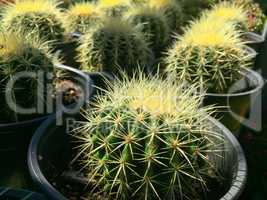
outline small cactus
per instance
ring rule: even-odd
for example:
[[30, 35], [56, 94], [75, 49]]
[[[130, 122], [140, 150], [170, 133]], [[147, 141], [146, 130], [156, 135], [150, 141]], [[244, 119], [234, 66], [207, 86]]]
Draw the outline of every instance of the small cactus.
[[243, 7], [244, 11], [246, 12], [247, 18], [247, 25], [248, 31], [260, 33], [261, 34], [263, 30], [267, 18], [263, 12], [259, 4], [255, 2], [252, 0], [232, 0], [232, 2], [239, 6]]
[[81, 39], [81, 45], [77, 48], [78, 54], [78, 60], [81, 64], [81, 69], [87, 71], [107, 71], [111, 72], [116, 73], [120, 70], [123, 70], [129, 73], [131, 73], [139, 68], [137, 66], [146, 67], [151, 63], [153, 54], [144, 39], [142, 33], [138, 29], [138, 28], [126, 22], [122, 21], [118, 19], [110, 21], [106, 21], [101, 25], [85, 35]]
[[216, 93], [224, 92], [236, 81], [240, 79], [240, 70], [244, 67], [250, 64], [250, 57], [244, 49], [243, 43], [240, 40], [240, 35], [231, 24], [225, 24], [224, 27], [216, 25], [217, 21], [211, 22], [213, 20], [201, 19], [185, 32], [184, 36], [179, 38], [172, 48], [170, 48], [164, 60], [166, 66], [165, 71], [168, 75], [172, 76], [180, 80], [181, 79], [193, 83], [197, 83], [201, 85], [203, 89]]
[[[6, 91], [7, 92], [11, 89], [6, 86], [8, 82], [16, 77], [17, 73], [21, 72], [25, 72], [25, 74], [28, 72], [42, 72], [45, 80], [45, 74], [50, 73], [54, 74], [55, 70], [54, 67], [54, 63], [57, 62], [57, 59], [52, 57], [48, 48], [47, 43], [43, 43], [37, 38], [33, 38], [25, 34], [24, 35], [6, 32], [4, 34], [3, 30], [0, 34], [0, 61], [1, 59], [0, 68], [1, 96], [4, 96]], [[40, 94], [37, 92], [38, 82], [38, 77], [26, 77], [16, 81], [14, 86], [11, 91], [15, 102], [22, 107], [31, 107], [37, 104], [37, 100], [45, 100], [44, 97], [45, 94]], [[5, 104], [4, 109], [6, 115], [4, 117], [9, 117], [10, 120], [22, 120], [18, 117], [20, 113], [15, 113], [16, 108], [12, 108], [7, 107], [7, 103], [6, 99], [1, 103]], [[24, 121], [25, 117], [24, 115], [23, 119]]]
[[149, 5], [152, 7], [159, 9], [163, 11], [167, 19], [167, 21], [171, 30], [176, 32], [180, 32], [181, 31], [181, 27], [184, 22], [184, 16], [181, 5], [173, 0], [149, 0]]
[[130, 8], [131, 4], [130, 0], [99, 0], [98, 3], [99, 8], [107, 15], [105, 16], [112, 17], [122, 17], [126, 11]]
[[20, 0], [10, 4], [6, 5], [3, 11], [2, 16], [3, 16], [2, 23], [3, 27], [8, 30], [15, 31], [20, 30], [23, 32], [28, 32], [33, 34], [37, 34], [43, 39], [49, 41], [53, 40], [58, 42], [63, 41], [64, 31], [61, 14], [60, 10], [57, 7], [56, 1], [52, 0]]
[[76, 3], [70, 7], [67, 11], [65, 19], [65, 23], [66, 29], [68, 33], [74, 32], [78, 32], [83, 33], [90, 31], [90, 29], [99, 23], [100, 23], [103, 16], [102, 12], [100, 11], [94, 3], [88, 2], [79, 2], [81, 3]]
[[206, 120], [211, 108], [200, 108], [201, 97], [194, 94], [195, 87], [183, 88], [182, 84], [176, 83], [169, 80], [161, 80], [157, 77], [149, 78], [140, 75], [130, 80], [126, 79], [116, 82], [106, 96], [97, 96], [93, 109], [84, 113], [86, 120], [76, 135], [82, 142], [81, 148], [83, 168], [87, 169], [89, 182], [95, 186], [92, 192], [102, 191], [108, 194], [109, 199], [119, 200], [136, 199], [145, 199], [149, 200], [162, 199], [168, 200], [173, 199], [197, 199], [207, 191], [209, 179], [220, 181], [218, 170], [211, 158], [210, 152], [220, 152], [224, 150], [219, 145], [222, 141], [222, 137], [211, 128], [210, 124]]
[[154, 8], [146, 7], [147, 6], [144, 6], [140, 7], [134, 7], [130, 12], [129, 10], [128, 15], [127, 17], [130, 22], [136, 26], [141, 25], [141, 29], [144, 34], [146, 39], [150, 46], [156, 54], [159, 54], [166, 45], [170, 38], [170, 32], [168, 24], [165, 16], [161, 11]]

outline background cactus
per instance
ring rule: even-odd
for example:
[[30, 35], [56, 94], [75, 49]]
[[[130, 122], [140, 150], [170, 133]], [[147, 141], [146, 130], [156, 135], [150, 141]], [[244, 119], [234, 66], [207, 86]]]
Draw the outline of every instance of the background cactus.
[[82, 127], [75, 136], [82, 140], [81, 151], [84, 155], [82, 162], [83, 167], [87, 169], [89, 181], [96, 188], [107, 193], [110, 199], [145, 199], [149, 200], [160, 199], [197, 199], [206, 192], [210, 179], [220, 180], [216, 168], [209, 153], [213, 151], [218, 153], [223, 150], [218, 146], [222, 141], [221, 136], [212, 130], [210, 124], [205, 121], [209, 108], [199, 108], [202, 97], [194, 95], [194, 86], [184, 90], [182, 84], [172, 82], [168, 80], [163, 81], [157, 78], [150, 79], [142, 77], [116, 82], [107, 96], [98, 96], [93, 110], [88, 111], [84, 115], [87, 120], [82, 123]]
[[70, 7], [67, 11], [65, 19], [65, 23], [66, 29], [68, 33], [73, 32], [77, 32], [84, 33], [90, 31], [91, 28], [101, 22], [102, 16], [103, 18], [102, 13], [97, 7], [94, 3], [86, 2], [82, 2], [80, 3], [76, 3]]
[[211, 21], [212, 20], [216, 21], [217, 20], [223, 20], [227, 23], [232, 23], [240, 29], [240, 30], [247, 31], [248, 28], [246, 23], [247, 19], [246, 12], [241, 6], [237, 6], [236, 4], [228, 2], [220, 2], [222, 3], [215, 4], [211, 10], [207, 12], [208, 17], [212, 18], [209, 20]]
[[184, 15], [180, 3], [176, 2], [173, 0], [149, 0], [149, 5], [158, 9], [161, 9], [164, 13], [167, 19], [169, 26], [172, 31], [176, 31], [180, 32], [181, 31], [181, 27], [184, 22]]
[[105, 16], [112, 17], [119, 17], [123, 16], [123, 15], [131, 6], [130, 7], [131, 3], [130, 0], [99, 0], [98, 3], [99, 8], [107, 15]]
[[161, 53], [162, 49], [167, 45], [167, 43], [170, 39], [170, 30], [165, 16], [161, 10], [144, 6], [140, 6], [142, 7], [133, 7], [131, 11], [128, 12], [128, 19], [132, 24], [137, 25], [135, 26], [141, 25], [141, 29], [144, 34], [146, 39], [150, 46], [156, 54], [157, 54]]
[[37, 99], [45, 101], [45, 93], [39, 94], [37, 91], [37, 83], [38, 78], [43, 78], [44, 82], [46, 79], [46, 72], [54, 73], [54, 63], [56, 59], [54, 60], [51, 55], [47, 47], [47, 44], [42, 42], [38, 39], [27, 36], [25, 34], [21, 35], [2, 31], [0, 35], [0, 69], [1, 91], [1, 107], [2, 116], [6, 120], [24, 120], [28, 117], [24, 115], [23, 117], [7, 106], [7, 101], [4, 99], [6, 91], [12, 89], [7, 87], [6, 86], [8, 81], [14, 79], [19, 72], [27, 73], [28, 72], [36, 72], [36, 73], [40, 71], [45, 74], [41, 74], [40, 77], [34, 77], [32, 78], [28, 77], [22, 78], [15, 82], [14, 88], [12, 90], [13, 100], [20, 106], [25, 108], [31, 108], [37, 105]]
[[263, 30], [267, 18], [260, 7], [260, 5], [252, 0], [230, 0], [238, 6], [243, 7], [244, 11], [246, 12], [247, 18], [247, 25], [248, 31], [260, 33], [261, 34]]
[[164, 61], [166, 66], [165, 71], [169, 75], [179, 79], [185, 80], [191, 83], [197, 83], [210, 92], [218, 93], [227, 91], [227, 90], [233, 83], [235, 81], [239, 80], [240, 76], [239, 71], [244, 67], [249, 65], [251, 57], [247, 53], [244, 48], [243, 44], [240, 40], [240, 36], [231, 24], [225, 25], [222, 27], [216, 25], [217, 21], [207, 20], [202, 19], [192, 25], [192, 27], [188, 29], [183, 37], [179, 38], [172, 48], [170, 48]]
[[113, 19], [112, 21], [106, 21], [101, 25], [90, 32], [81, 38], [81, 45], [77, 48], [78, 54], [78, 60], [81, 64], [81, 69], [87, 71], [108, 71], [116, 73], [120, 70], [124, 70], [129, 73], [131, 73], [136, 70], [137, 70], [138, 66], [143, 67], [147, 67], [152, 61], [152, 54], [151, 50], [148, 45], [145, 41], [141, 32], [137, 28], [132, 25], [122, 21]]
[[34, 34], [38, 34], [42, 39], [59, 41], [63, 41], [64, 31], [60, 10], [57, 7], [58, 3], [53, 0], [18, 0], [13, 3], [6, 5], [4, 10], [2, 14], [3, 17], [2, 22], [3, 26], [5, 29], [14, 31], [21, 30], [24, 32], [29, 32]]

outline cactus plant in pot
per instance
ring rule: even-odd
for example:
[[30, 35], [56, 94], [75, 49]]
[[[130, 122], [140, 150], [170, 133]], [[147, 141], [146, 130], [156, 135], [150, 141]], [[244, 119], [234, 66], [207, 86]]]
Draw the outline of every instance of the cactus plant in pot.
[[[84, 183], [87, 187], [87, 192], [76, 191], [76, 195], [80, 197], [87, 195], [86, 199], [178, 199], [189, 198], [194, 199], [202, 197], [202, 199], [237, 199], [241, 192], [246, 178], [246, 162], [240, 146], [232, 134], [218, 122], [209, 116], [211, 107], [200, 108], [201, 99], [199, 95], [194, 94], [195, 86], [186, 87], [181, 83], [176, 83], [171, 80], [163, 80], [156, 77], [152, 78], [139, 75], [132, 79], [117, 80], [105, 96], [97, 96], [91, 110], [83, 112], [84, 119], [77, 123], [72, 134], [66, 134], [65, 126], [55, 127], [55, 116], [48, 119], [39, 129], [36, 133], [29, 148], [28, 163], [33, 179], [49, 199], [62, 200], [73, 198], [67, 191], [61, 188], [57, 178], [49, 176], [51, 164], [57, 174], [71, 174], [62, 172], [72, 169], [82, 169], [83, 175], [79, 177], [73, 175], [69, 184], [72, 191], [73, 185]], [[241, 187], [236, 187], [236, 174]], [[233, 192], [232, 184], [238, 189]], [[65, 141], [58, 145], [57, 140]], [[45, 148], [50, 145], [49, 151]]]
[[260, 75], [248, 69], [251, 64], [252, 55], [248, 54], [245, 47], [240, 39], [240, 35], [231, 24], [225, 24], [223, 28], [219, 25], [218, 21], [214, 21], [204, 17], [193, 23], [186, 31], [183, 37], [178, 38], [177, 42], [169, 50], [164, 60], [165, 65], [164, 70], [168, 75], [176, 79], [187, 81], [190, 83], [198, 83], [206, 93], [205, 103], [210, 104], [216, 104], [224, 109], [220, 112], [221, 120], [234, 134], [238, 134], [242, 121], [233, 117], [231, 110], [238, 115], [244, 117], [247, 111], [249, 104], [249, 98], [258, 94], [263, 86], [263, 81]]
[[[0, 72], [1, 94], [0, 92], [1, 104], [0, 135], [0, 152], [3, 160], [0, 169], [0, 185], [13, 186], [21, 187], [25, 182], [19, 183], [19, 173], [26, 174], [25, 165], [25, 157], [28, 144], [33, 133], [43, 120], [44, 120], [57, 109], [61, 109], [64, 103], [62, 99], [68, 95], [66, 89], [61, 96], [57, 95], [56, 86], [62, 82], [57, 78], [60, 73], [63, 80], [62, 72], [67, 72], [73, 75], [73, 81], [77, 76], [77, 81], [82, 79], [87, 83], [88, 77], [80, 71], [58, 65], [58, 59], [52, 55], [47, 44], [42, 42], [38, 37], [34, 38], [30, 35], [18, 33], [11, 33], [7, 31], [1, 32], [0, 37], [1, 50], [0, 51]], [[71, 90], [75, 93], [73, 86]], [[16, 178], [15, 173], [19, 172]], [[82, 87], [86, 85], [84, 83]]]

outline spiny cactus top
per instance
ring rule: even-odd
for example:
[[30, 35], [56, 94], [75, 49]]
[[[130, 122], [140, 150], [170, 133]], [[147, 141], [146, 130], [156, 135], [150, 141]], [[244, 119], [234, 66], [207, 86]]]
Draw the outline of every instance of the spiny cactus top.
[[181, 5], [173, 0], [149, 0], [148, 4], [152, 7], [163, 10], [164, 13], [167, 19], [169, 26], [172, 31], [176, 31], [180, 32], [181, 31], [181, 27], [184, 22], [184, 15], [182, 11]]
[[136, 70], [140, 67], [146, 67], [151, 64], [152, 60], [152, 54], [151, 50], [143, 37], [142, 33], [137, 28], [132, 25], [118, 19], [104, 22], [89, 33], [88, 33], [83, 37], [81, 39], [81, 44], [78, 48], [78, 59], [81, 64], [82, 70], [91, 71], [108, 71], [116, 73], [121, 70], [125, 71], [130, 73]]
[[116, 82], [107, 96], [97, 96], [93, 109], [84, 114], [86, 120], [76, 135], [82, 142], [81, 151], [83, 155], [82, 164], [88, 171], [89, 182], [98, 190], [105, 192], [110, 199], [121, 199], [125, 200], [134, 199], [151, 200], [162, 199], [166, 200], [187, 199], [198, 199], [206, 190], [204, 186], [210, 187], [208, 183], [210, 179], [218, 180], [218, 170], [211, 157], [212, 151], [220, 153], [222, 149], [219, 145], [223, 140], [219, 133], [215, 132], [207, 121], [209, 108], [200, 108], [201, 97], [194, 95], [194, 87], [184, 88], [182, 84], [172, 82], [168, 80], [163, 81], [157, 78], [145, 78], [141, 76], [128, 80], [124, 80]]
[[246, 30], [247, 28], [246, 21], [247, 19], [246, 12], [241, 6], [237, 6], [236, 4], [228, 2], [220, 2], [222, 3], [215, 4], [213, 8], [209, 11], [207, 12], [209, 17], [212, 18], [209, 20], [213, 20], [215, 21], [219, 19], [223, 20], [226, 22], [230, 22], [236, 25], [240, 26], [241, 29]]
[[33, 34], [37, 34], [43, 39], [49, 40], [62, 41], [64, 33], [64, 27], [63, 29], [62, 19], [60, 11], [57, 7], [58, 3], [54, 0], [18, 0], [13, 3], [7, 5], [4, 9], [2, 15], [3, 16], [2, 23], [4, 28], [14, 31], [21, 30], [24, 32], [29, 32]]
[[216, 25], [216, 21], [213, 22], [209, 20], [204, 23], [202, 18], [198, 25], [198, 22], [185, 32], [184, 36], [179, 38], [175, 44], [170, 48], [164, 61], [166, 66], [165, 70], [169, 76], [173, 76], [177, 79], [180, 79], [195, 83], [199, 83], [202, 87], [210, 92], [218, 93], [227, 91], [232, 84], [240, 78], [240, 70], [245, 66], [249, 65], [251, 57], [247, 53], [244, 48], [243, 44], [240, 40], [240, 35], [231, 24], [226, 24], [222, 27]]
[[119, 17], [123, 16], [123, 15], [129, 8], [131, 4], [130, 0], [99, 0], [98, 3], [99, 8], [107, 15], [105, 16], [114, 17]]
[[[29, 75], [26, 73], [38, 72], [42, 72], [44, 77], [46, 72], [54, 74], [54, 64], [57, 60], [52, 57], [46, 43], [42, 42], [37, 38], [30, 37], [25, 34], [23, 35], [6, 32], [0, 32], [0, 70], [1, 92], [1, 98], [5, 98], [5, 92], [11, 90], [11, 88], [7, 87], [7, 83], [18, 75], [17, 73], [24, 73], [24, 75]], [[23, 107], [31, 107], [35, 105], [38, 97], [40, 101], [41, 100], [45, 100], [43, 94], [37, 92], [37, 79], [42, 77], [33, 76], [35, 77], [28, 77], [22, 78], [16, 81], [14, 86], [12, 89], [13, 98], [17, 104]], [[3, 108], [3, 117], [7, 120], [25, 120], [25, 116], [21, 119], [17, 118], [20, 113], [14, 113], [14, 108], [10, 109], [7, 105], [6, 98], [1, 101], [1, 108]]]
[[168, 25], [167, 20], [163, 12], [162, 11], [151, 7], [145, 6], [142, 6], [138, 7], [134, 7], [130, 10], [127, 13], [127, 18], [131, 23], [135, 25], [139, 25], [147, 40], [147, 41], [156, 54], [161, 53], [162, 49], [166, 46], [170, 39], [170, 29]]
[[103, 14], [94, 3], [88, 2], [81, 2], [73, 5], [67, 11], [65, 21], [64, 19], [67, 32], [78, 32], [82, 33], [90, 31], [91, 28], [101, 21], [101, 19], [103, 16]]

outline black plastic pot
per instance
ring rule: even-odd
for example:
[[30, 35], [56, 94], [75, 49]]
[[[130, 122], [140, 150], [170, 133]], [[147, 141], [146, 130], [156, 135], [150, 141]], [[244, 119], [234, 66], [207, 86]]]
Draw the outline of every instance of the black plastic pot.
[[0, 199], [5, 200], [46, 200], [44, 196], [38, 193], [29, 191], [27, 190], [18, 189], [4, 188], [0, 188]]
[[[57, 116], [51, 116], [37, 130], [31, 142], [28, 153], [28, 165], [33, 181], [41, 190], [49, 200], [65, 200], [69, 199], [66, 197], [55, 188], [49, 180], [51, 173], [62, 174], [64, 170], [66, 170], [72, 159], [73, 147], [73, 138], [67, 133], [65, 124], [61, 126], [56, 126], [55, 121]], [[226, 189], [227, 193], [217, 200], [236, 200], [237, 200], [242, 192], [246, 182], [247, 170], [246, 161], [241, 147], [233, 134], [220, 123], [213, 118], [209, 118], [209, 123], [213, 126], [215, 130], [223, 135], [225, 139], [224, 145], [229, 150], [222, 153], [226, 161], [217, 163], [223, 173], [225, 178], [229, 179], [228, 187]], [[216, 200], [218, 199], [211, 199]]]
[[[223, 94], [209, 93], [205, 94], [204, 105], [215, 105], [218, 107], [216, 115], [225, 126], [234, 134], [238, 137], [241, 126], [244, 125], [252, 128], [257, 129], [258, 117], [260, 111], [256, 109], [258, 107], [251, 107], [253, 106], [260, 105], [261, 98], [260, 97], [264, 83], [262, 77], [256, 72], [247, 68], [243, 68], [240, 72], [243, 78], [235, 83], [230, 89], [227, 94]], [[246, 118], [248, 111], [250, 111], [249, 119]]]
[[[0, 170], [0, 186], [13, 187], [25, 187], [30, 188], [32, 187], [31, 183], [27, 169], [27, 150], [32, 136], [35, 131], [39, 125], [51, 115], [51, 112], [50, 114], [30, 120], [22, 122], [16, 122], [12, 123], [0, 124], [0, 155], [1, 159]], [[85, 91], [86, 95], [90, 95], [92, 84], [89, 77], [85, 74], [80, 71], [67, 66], [61, 65], [56, 65], [57, 69], [68, 71], [68, 74], [72, 74], [73, 77], [77, 76], [81, 82], [79, 84], [85, 84], [89, 87], [88, 91]], [[62, 109], [61, 108], [55, 108], [58, 110]], [[88, 90], [85, 87], [84, 90]]]

